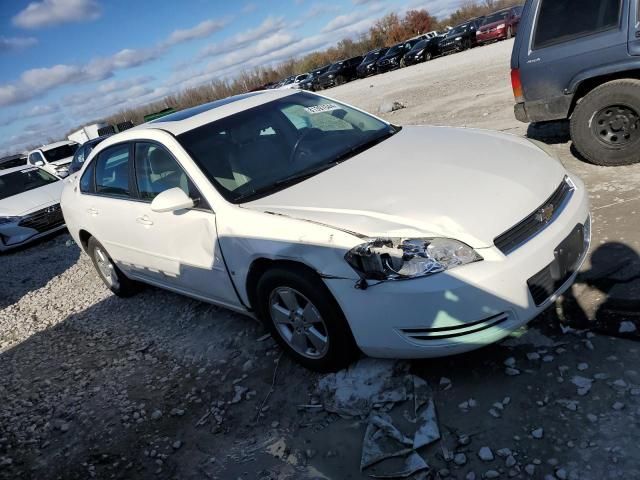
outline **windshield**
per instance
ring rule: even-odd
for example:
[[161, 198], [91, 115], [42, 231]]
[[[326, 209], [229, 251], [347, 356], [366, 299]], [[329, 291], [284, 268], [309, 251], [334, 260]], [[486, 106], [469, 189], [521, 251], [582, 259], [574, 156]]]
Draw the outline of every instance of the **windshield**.
[[452, 36], [460, 34], [466, 32], [469, 26], [469, 24], [465, 24], [456, 27], [449, 31], [448, 36]]
[[32, 168], [6, 174], [0, 176], [0, 200], [59, 181], [60, 179], [39, 168]]
[[230, 116], [179, 135], [177, 139], [221, 194], [230, 202], [239, 203], [264, 196], [284, 188], [305, 178], [333, 166], [387, 138], [397, 132], [395, 128], [369, 115], [334, 101], [307, 93], [301, 92]]
[[508, 16], [508, 11], [502, 11], [504, 12], [499, 12], [489, 16], [484, 20], [483, 25], [486, 25], [498, 22], [503, 20], [507, 18]]
[[364, 61], [365, 62], [370, 62], [375, 60], [379, 58], [381, 54], [381, 52], [376, 52], [368, 54], [365, 58]]
[[330, 67], [329, 71], [334, 71], [338, 70], [342, 67], [343, 63], [344, 62], [339, 62], [334, 64]]
[[430, 40], [423, 40], [419, 42], [412, 48], [411, 52], [412, 51], [419, 51], [424, 49], [427, 45], [429, 41]]
[[387, 56], [392, 56], [398, 53], [403, 49], [404, 45], [405, 44], [401, 44], [390, 48], [386, 55]]
[[48, 162], [53, 162], [65, 159], [73, 156], [75, 153], [79, 145], [77, 144], [70, 144], [47, 150], [42, 152]]

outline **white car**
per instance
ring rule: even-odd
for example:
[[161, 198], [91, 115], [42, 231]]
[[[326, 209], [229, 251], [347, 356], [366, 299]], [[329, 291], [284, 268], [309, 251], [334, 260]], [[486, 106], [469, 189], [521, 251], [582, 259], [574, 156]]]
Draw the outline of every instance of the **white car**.
[[60, 205], [60, 200], [63, 188], [63, 181], [57, 177], [38, 167], [27, 167], [23, 166], [4, 170], [0, 170], [0, 252], [8, 251], [65, 228], [64, 221]]
[[28, 157], [28, 164], [42, 168], [50, 173], [59, 177], [63, 178], [69, 175], [68, 167], [72, 160], [75, 153], [79, 146], [79, 144], [73, 141], [61, 141], [46, 145], [29, 152]]
[[341, 102], [306, 92], [270, 91], [241, 95], [182, 111], [111, 137], [98, 145], [63, 194], [62, 207], [70, 233], [92, 259], [103, 281], [116, 295], [134, 294], [137, 282], [145, 282], [254, 316], [265, 322], [275, 339], [301, 363], [315, 370], [333, 370], [347, 365], [359, 350], [374, 357], [421, 358], [461, 353], [498, 341], [539, 314], [570, 285], [587, 252], [590, 236], [588, 197], [582, 182], [536, 144], [522, 138], [489, 131], [435, 127], [398, 127]]
[[283, 90], [292, 89], [300, 89], [300, 83], [306, 80], [311, 76], [308, 72], [304, 74], [301, 74], [290, 78], [281, 86], [277, 88]]

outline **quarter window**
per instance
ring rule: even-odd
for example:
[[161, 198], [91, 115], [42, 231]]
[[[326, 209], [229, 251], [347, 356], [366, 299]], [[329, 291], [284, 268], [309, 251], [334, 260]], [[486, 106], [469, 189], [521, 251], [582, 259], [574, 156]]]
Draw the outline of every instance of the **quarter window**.
[[130, 192], [129, 183], [129, 145], [124, 144], [112, 147], [100, 153], [97, 159], [95, 168], [96, 172], [95, 176], [96, 192], [101, 194], [121, 196], [129, 196]]
[[541, 0], [540, 8], [535, 33], [533, 49], [537, 49], [566, 41], [582, 36], [588, 35], [610, 29], [618, 26], [621, 12], [621, 0]]
[[92, 161], [87, 167], [80, 180], [80, 191], [83, 193], [94, 193], [95, 189], [94, 188], [94, 178], [96, 161]]
[[199, 199], [200, 195], [184, 171], [173, 157], [165, 148], [153, 143], [136, 143], [135, 152], [136, 182], [141, 200], [151, 201], [159, 194], [171, 188], [180, 188], [189, 196], [194, 199]]

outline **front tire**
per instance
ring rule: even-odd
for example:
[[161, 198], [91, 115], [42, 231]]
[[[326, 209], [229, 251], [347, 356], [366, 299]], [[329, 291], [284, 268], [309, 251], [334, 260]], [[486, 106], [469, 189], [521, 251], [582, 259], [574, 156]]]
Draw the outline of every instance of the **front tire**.
[[301, 267], [283, 268], [279, 267], [266, 271], [258, 282], [256, 295], [258, 315], [265, 324], [274, 338], [288, 354], [305, 367], [318, 372], [332, 372], [347, 367], [357, 356], [358, 350], [349, 327], [340, 307], [323, 282], [313, 273]]
[[120, 297], [129, 297], [135, 294], [139, 289], [139, 285], [125, 276], [119, 268], [115, 264], [102, 245], [92, 236], [88, 242], [87, 249], [95, 268], [104, 284], [110, 290], [116, 295]]
[[577, 104], [570, 121], [571, 137], [578, 152], [590, 162], [601, 166], [619, 166], [632, 164], [640, 161], [640, 80], [630, 79], [623, 79], [609, 82], [597, 87], [588, 94]]

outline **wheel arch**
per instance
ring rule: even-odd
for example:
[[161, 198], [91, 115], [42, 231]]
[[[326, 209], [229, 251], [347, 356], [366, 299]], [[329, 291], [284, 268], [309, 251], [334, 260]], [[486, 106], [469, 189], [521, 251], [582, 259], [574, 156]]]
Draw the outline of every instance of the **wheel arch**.
[[320, 278], [322, 277], [315, 269], [300, 261], [295, 260], [275, 259], [265, 257], [261, 257], [254, 260], [250, 265], [246, 279], [245, 286], [247, 297], [249, 301], [249, 308], [255, 312], [255, 307], [257, 300], [257, 286], [260, 279], [265, 272], [271, 269], [279, 267], [284, 268], [303, 270], [310, 274]]
[[81, 244], [82, 247], [86, 254], [88, 251], [88, 244], [89, 240], [93, 235], [86, 230], [82, 229], [79, 232], [79, 237]]
[[573, 97], [567, 117], [570, 118], [580, 100], [597, 87], [615, 80], [628, 79], [640, 79], [640, 61], [633, 61], [633, 63], [620, 65], [610, 65], [596, 69], [582, 72], [573, 78], [569, 86], [564, 92], [569, 95], [573, 93]]

